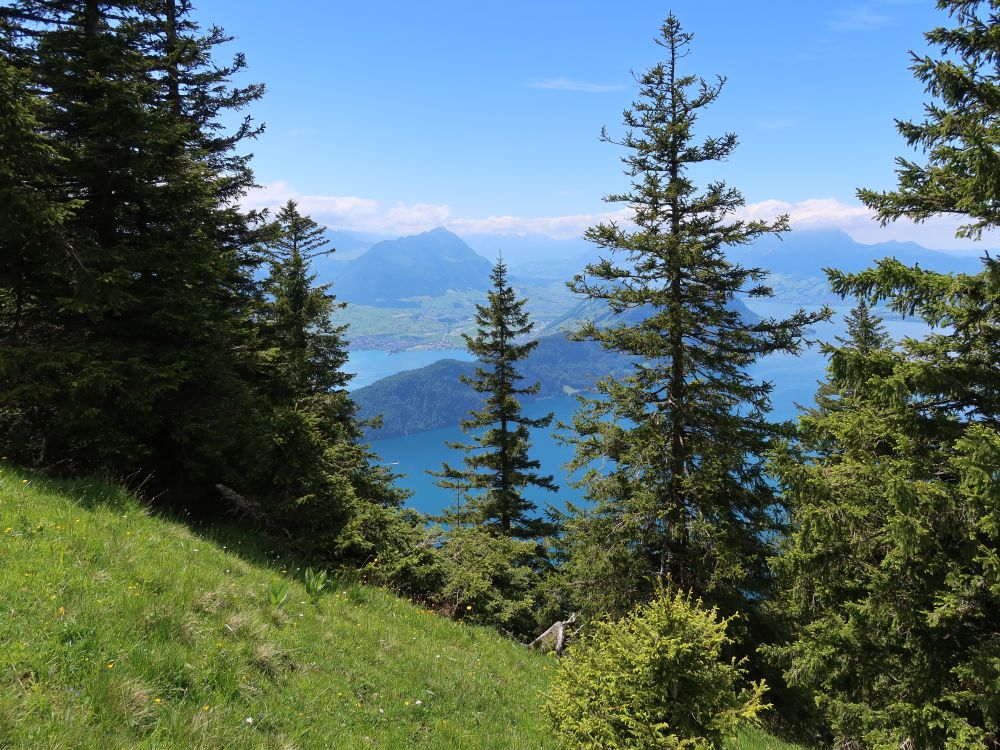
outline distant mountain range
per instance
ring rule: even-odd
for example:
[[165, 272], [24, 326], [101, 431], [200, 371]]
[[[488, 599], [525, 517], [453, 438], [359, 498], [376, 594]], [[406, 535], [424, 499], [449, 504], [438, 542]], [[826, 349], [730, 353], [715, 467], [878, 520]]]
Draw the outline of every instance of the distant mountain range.
[[[352, 323], [355, 336], [370, 348], [433, 347], [434, 343], [461, 347], [460, 333], [474, 330], [473, 305], [484, 300], [493, 263], [452, 232], [441, 228], [414, 236], [376, 242], [354, 259], [325, 265], [320, 273], [324, 281], [332, 281], [338, 298], [349, 303], [342, 321]], [[788, 232], [783, 239], [767, 237], [750, 246], [731, 249], [730, 258], [744, 265], [762, 267], [772, 272], [768, 281], [780, 300], [814, 305], [834, 300], [822, 269], [829, 267], [856, 272], [887, 256], [934, 271], [977, 272], [982, 265], [978, 258], [928, 250], [913, 243], [860, 244], [838, 230]], [[532, 316], [547, 333], [575, 328], [583, 318], [610, 325], [612, 316], [603, 304], [578, 299], [560, 283], [597, 258], [596, 249], [584, 241], [555, 241], [537, 235], [520, 237], [475, 236], [475, 246], [493, 258], [499, 250], [511, 269], [519, 295], [528, 297]], [[368, 435], [372, 439], [399, 436], [456, 424], [480, 403], [476, 393], [459, 383], [459, 376], [472, 374], [475, 363], [443, 360], [423, 368], [400, 373], [353, 392], [363, 418], [383, 414], [384, 426]], [[528, 383], [541, 382], [540, 398], [591, 388], [596, 379], [609, 374], [622, 375], [633, 367], [628, 357], [608, 352], [593, 342], [568, 342], [562, 332], [544, 336], [522, 369]], [[738, 300], [731, 304], [750, 321], [758, 318]], [[639, 309], [625, 315], [632, 322], [646, 314]], [[350, 248], [364, 243], [341, 237]]]
[[[808, 280], [825, 283], [824, 268], [832, 267], [847, 271], [859, 271], [884, 257], [895, 257], [907, 265], [918, 264], [923, 268], [934, 271], [976, 273], [982, 265], [977, 257], [927, 249], [913, 242], [887, 242], [868, 245], [856, 242], [841, 230], [801, 230], [786, 233], [780, 238], [765, 236], [750, 246], [730, 248], [729, 258], [744, 265], [761, 267], [787, 280], [801, 282]], [[567, 280], [587, 264], [596, 260], [601, 253], [594, 245], [581, 239], [556, 240], [540, 235], [469, 235], [464, 238], [473, 248], [490, 255], [501, 249], [513, 275], [534, 279]]]
[[796, 277], [824, 276], [822, 268], [833, 268], [850, 272], [859, 271], [872, 265], [874, 261], [887, 257], [894, 257], [908, 265], [918, 264], [924, 269], [942, 272], [977, 272], [981, 265], [978, 258], [928, 249], [912, 242], [885, 242], [868, 245], [855, 242], [845, 232], [837, 230], [790, 231], [780, 238], [765, 236], [747, 248], [736, 247], [730, 250], [730, 258], [746, 265], [752, 264], [764, 268], [772, 273]]
[[[341, 253], [318, 259], [315, 268], [322, 282], [332, 282], [335, 295], [350, 304], [336, 315], [337, 322], [351, 325], [348, 336], [354, 349], [402, 350], [416, 348], [454, 348], [463, 346], [461, 335], [474, 327], [475, 305], [484, 302], [490, 283], [489, 274], [497, 253], [502, 251], [517, 293], [528, 300], [527, 309], [541, 332], [549, 333], [573, 327], [582, 319], [592, 319], [607, 313], [569, 293], [564, 282], [600, 256], [596, 248], [581, 240], [555, 240], [539, 235], [512, 236], [474, 235], [469, 237], [482, 254], [453, 232], [440, 228], [417, 235], [389, 240], [340, 232], [329, 235], [335, 244], [359, 255], [349, 260], [333, 260]], [[913, 243], [890, 242], [870, 245], [855, 242], [843, 231], [790, 231], [781, 239], [766, 236], [751, 246], [731, 248], [730, 258], [746, 266], [759, 266], [771, 272], [767, 282], [774, 290], [776, 301], [811, 306], [840, 301], [830, 290], [823, 268], [832, 267], [855, 272], [886, 256], [936, 271], [977, 272], [982, 265], [977, 257], [928, 250]]]
[[[324, 281], [332, 281], [338, 299], [356, 304], [383, 307], [412, 307], [416, 297], [438, 297], [449, 291], [486, 291], [489, 287], [489, 272], [499, 252], [522, 287], [567, 280], [599, 257], [598, 249], [582, 239], [555, 240], [542, 235], [469, 235], [465, 240], [442, 227], [416, 235], [374, 242], [370, 236], [362, 237], [343, 232], [327, 233], [338, 250], [335, 260], [319, 260], [316, 269]], [[887, 256], [934, 271], [976, 273], [982, 265], [977, 257], [927, 249], [911, 242], [888, 242], [869, 245], [855, 242], [846, 233], [836, 230], [791, 231], [778, 238], [769, 235], [746, 247], [730, 248], [730, 258], [746, 266], [758, 266], [770, 271], [777, 296], [792, 301], [816, 301], [817, 292], [829, 297], [824, 267], [856, 272]], [[344, 261], [344, 254], [358, 256]]]

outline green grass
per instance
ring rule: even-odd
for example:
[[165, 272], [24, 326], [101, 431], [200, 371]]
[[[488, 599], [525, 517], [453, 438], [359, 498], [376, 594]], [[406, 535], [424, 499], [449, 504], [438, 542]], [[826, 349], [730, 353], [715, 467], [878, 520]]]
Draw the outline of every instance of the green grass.
[[739, 737], [728, 745], [731, 750], [805, 750], [802, 746], [793, 744], [783, 741], [756, 729], [748, 729], [741, 733]]
[[[0, 703], [0, 748], [300, 748], [380, 748], [543, 749], [557, 747], [537, 705], [557, 663], [483, 629], [455, 624], [380, 590], [333, 580], [314, 606], [303, 587], [301, 571], [284, 567], [280, 556], [261, 563], [261, 551], [237, 535], [201, 536], [180, 524], [152, 516], [122, 491], [95, 481], [54, 482], [0, 464]], [[749, 734], [733, 745], [734, 750], [793, 749], [763, 735]]]

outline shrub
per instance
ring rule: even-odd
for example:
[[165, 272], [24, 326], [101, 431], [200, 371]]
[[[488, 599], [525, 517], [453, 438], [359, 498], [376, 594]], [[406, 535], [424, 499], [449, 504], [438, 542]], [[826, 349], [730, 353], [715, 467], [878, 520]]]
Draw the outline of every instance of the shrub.
[[574, 645], [550, 691], [546, 711], [566, 746], [579, 750], [662, 750], [666, 749], [705, 750], [719, 747], [724, 736], [731, 736], [745, 723], [756, 723], [758, 714], [769, 706], [761, 702], [767, 686], [761, 681], [742, 688], [745, 673], [742, 662], [722, 659], [721, 652], [731, 641], [726, 632], [733, 618], [720, 619], [716, 610], [707, 610], [689, 594], [661, 587], [656, 598], [616, 622], [605, 620], [590, 625], [583, 638]]
[[442, 579], [441, 587], [431, 598], [448, 616], [479, 624], [492, 626], [516, 635], [525, 636], [535, 630], [534, 614], [539, 577], [536, 566], [539, 559], [538, 546], [533, 542], [522, 541], [494, 533], [484, 526], [454, 527], [446, 532], [437, 553]]

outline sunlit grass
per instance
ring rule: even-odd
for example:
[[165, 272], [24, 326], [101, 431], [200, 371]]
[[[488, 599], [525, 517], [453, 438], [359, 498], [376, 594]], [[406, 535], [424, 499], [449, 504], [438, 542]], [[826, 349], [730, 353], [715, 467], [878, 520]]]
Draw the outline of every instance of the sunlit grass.
[[[5, 466], [0, 471], [0, 585], [5, 594], [0, 621], [0, 747], [49, 748], [359, 748], [363, 747], [492, 748], [543, 748], [555, 746], [536, 709], [536, 697], [546, 684], [548, 663], [542, 658], [485, 630], [456, 625], [378, 590], [333, 582], [313, 606], [296, 571], [250, 564], [236, 550], [198, 536], [183, 526], [152, 517], [120, 490], [95, 482], [48, 483]], [[267, 591], [274, 582], [288, 585], [284, 605], [271, 605]]]
[[[96, 481], [51, 482], [0, 464], [0, 585], [4, 594], [0, 625], [0, 747], [23, 748], [382, 748], [543, 749], [557, 747], [538, 705], [556, 663], [483, 629], [455, 624], [380, 590], [331, 580], [313, 606], [302, 582], [303, 574], [277, 555], [266, 561], [248, 538], [220, 533], [202, 537], [180, 524], [154, 517], [122, 491]], [[791, 748], [752, 733], [733, 749]]]
[[805, 750], [801, 746], [785, 742], [756, 729], [749, 729], [740, 733], [738, 737], [727, 744], [728, 750]]

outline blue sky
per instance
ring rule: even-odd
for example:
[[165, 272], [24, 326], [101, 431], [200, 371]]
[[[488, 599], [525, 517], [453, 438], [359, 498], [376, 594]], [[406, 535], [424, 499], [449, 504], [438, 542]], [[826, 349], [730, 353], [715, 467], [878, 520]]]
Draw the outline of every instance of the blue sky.
[[247, 200], [254, 205], [273, 205], [293, 196], [317, 219], [335, 228], [391, 234], [409, 233], [444, 224], [462, 234], [537, 232], [568, 238], [620, 206], [604, 204], [602, 195], [625, 187], [618, 147], [598, 142], [601, 126], [620, 134], [621, 112], [636, 95], [631, 73], [651, 66], [663, 51], [652, 40], [670, 9], [695, 37], [687, 67], [707, 79], [721, 73], [728, 79], [721, 98], [701, 119], [701, 133], [737, 132], [742, 144], [733, 157], [704, 175], [742, 189], [753, 216], [789, 210], [796, 227], [841, 227], [863, 242], [910, 238], [932, 247], [960, 247], [948, 221], [880, 230], [853, 196], [856, 187], [889, 188], [894, 184], [894, 157], [906, 152], [892, 120], [919, 116], [925, 95], [908, 70], [910, 49], [923, 50], [923, 32], [948, 21], [929, 0], [710, 2], [675, 0], [671, 5], [634, 0], [614, 6], [606, 2], [389, 2], [201, 0], [196, 15], [204, 23], [217, 23], [238, 38], [231, 47], [247, 54], [250, 79], [265, 82], [268, 92], [251, 112], [268, 130], [254, 146], [256, 175], [263, 188]]

